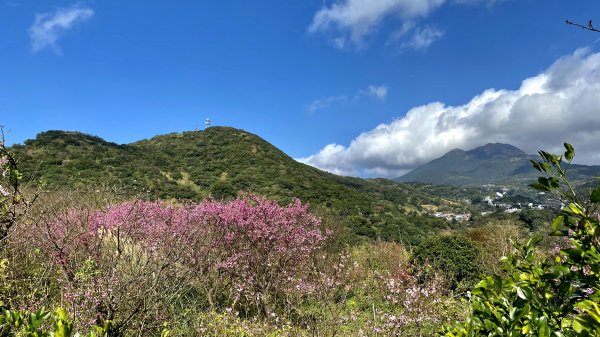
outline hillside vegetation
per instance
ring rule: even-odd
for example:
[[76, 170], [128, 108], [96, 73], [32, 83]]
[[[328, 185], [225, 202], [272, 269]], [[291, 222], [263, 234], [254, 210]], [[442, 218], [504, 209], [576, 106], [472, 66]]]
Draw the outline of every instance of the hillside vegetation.
[[261, 138], [245, 131], [226, 127], [211, 127], [204, 131], [167, 134], [125, 145], [108, 142], [100, 138], [76, 132], [50, 131], [39, 134], [36, 138], [13, 147], [24, 175], [44, 184], [50, 190], [96, 186], [114, 187], [133, 196], [144, 195], [151, 199], [172, 199], [198, 201], [210, 196], [216, 199], [229, 199], [244, 191], [268, 196], [286, 204], [296, 197], [325, 212], [343, 216], [345, 223], [360, 237], [416, 243], [426, 236], [447, 228], [448, 222], [425, 215], [421, 205], [447, 203], [444, 199], [423, 193], [412, 187], [381, 179], [367, 180], [333, 175], [298, 162]]

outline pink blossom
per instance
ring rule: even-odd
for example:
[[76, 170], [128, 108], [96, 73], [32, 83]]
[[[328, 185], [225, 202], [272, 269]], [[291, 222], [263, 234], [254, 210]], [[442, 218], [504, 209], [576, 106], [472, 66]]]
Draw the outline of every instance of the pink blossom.
[[[210, 200], [195, 204], [173, 205], [165, 202], [131, 201], [109, 206], [99, 210], [70, 210], [57, 217], [47, 229], [44, 249], [65, 272], [67, 282], [83, 267], [82, 261], [109, 261], [115, 253], [104, 248], [114, 237], [144, 249], [145, 256], [158, 261], [167, 256], [175, 261], [178, 268], [187, 268], [191, 273], [212, 271], [231, 280], [231, 288], [237, 297], [232, 298], [233, 306], [240, 296], [260, 304], [264, 291], [310, 290], [304, 278], [308, 270], [311, 255], [321, 247], [328, 235], [321, 230], [321, 219], [309, 213], [308, 206], [295, 199], [286, 208], [266, 198], [250, 194], [226, 203]], [[69, 302], [81, 301], [87, 289], [74, 289], [66, 292], [70, 298], [64, 298]], [[120, 285], [118, 279], [111, 279], [108, 283], [117, 290]]]

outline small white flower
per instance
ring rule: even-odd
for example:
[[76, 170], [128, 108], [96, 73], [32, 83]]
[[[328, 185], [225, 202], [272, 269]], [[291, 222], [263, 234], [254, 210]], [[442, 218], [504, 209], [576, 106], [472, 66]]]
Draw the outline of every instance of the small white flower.
[[4, 196], [4, 197], [8, 197], [10, 194], [1, 184], [0, 187], [0, 194]]

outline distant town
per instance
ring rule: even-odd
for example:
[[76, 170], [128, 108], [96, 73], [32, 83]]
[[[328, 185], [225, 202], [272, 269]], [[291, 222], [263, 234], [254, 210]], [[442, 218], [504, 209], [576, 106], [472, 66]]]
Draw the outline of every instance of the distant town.
[[[511, 190], [509, 187], [498, 187], [492, 184], [487, 184], [482, 186], [484, 189], [494, 191], [492, 195], [486, 196], [479, 204], [487, 205], [486, 209], [480, 212], [480, 216], [486, 216], [501, 210], [506, 213], [513, 213], [520, 212], [526, 209], [535, 209], [539, 210], [548, 209], [560, 209], [566, 205], [560, 200], [553, 198], [544, 198], [544, 200], [539, 202], [530, 202], [526, 203], [518, 202], [511, 202], [507, 200], [507, 196]], [[448, 221], [456, 221], [462, 223], [472, 220], [472, 214], [468, 212], [452, 212], [430, 211], [429, 214], [437, 218], [442, 218]], [[472, 200], [468, 199], [462, 200], [467, 204], [473, 204]], [[544, 196], [545, 192], [539, 192], [539, 196]]]

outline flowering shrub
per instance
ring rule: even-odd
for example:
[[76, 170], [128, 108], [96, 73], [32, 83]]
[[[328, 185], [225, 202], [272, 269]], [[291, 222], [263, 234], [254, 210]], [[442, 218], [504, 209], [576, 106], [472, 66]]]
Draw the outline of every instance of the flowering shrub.
[[276, 203], [265, 198], [250, 195], [245, 198], [235, 200], [226, 204], [211, 201], [200, 204], [200, 210], [211, 231], [218, 233], [211, 244], [221, 252], [221, 259], [216, 262], [216, 267], [227, 275], [232, 281], [235, 289], [232, 306], [235, 306], [238, 300], [243, 299], [254, 303], [260, 314], [270, 315], [272, 296], [284, 295], [288, 291], [303, 286], [303, 276], [307, 271], [310, 255], [320, 247], [328, 234], [320, 231], [320, 219], [308, 213], [308, 205], [303, 205], [296, 199], [287, 207], [281, 207]]
[[538, 240], [530, 240], [523, 246], [516, 245], [518, 253], [504, 259], [505, 277], [495, 275], [487, 277], [475, 287], [471, 304], [472, 314], [465, 322], [446, 327], [443, 333], [450, 336], [600, 336], [600, 330], [600, 247], [600, 217], [597, 213], [600, 202], [600, 188], [593, 189], [590, 194], [583, 198], [576, 192], [566, 177], [566, 169], [561, 166], [564, 158], [569, 164], [575, 154], [571, 145], [565, 143], [564, 157], [541, 151], [542, 162], [532, 161], [535, 168], [549, 176], [539, 178], [537, 183], [530, 185], [535, 189], [556, 194], [568, 204], [559, 213], [553, 224], [554, 235], [566, 236], [568, 245], [557, 246], [556, 257], [539, 261], [536, 257], [534, 247]]
[[107, 320], [114, 321], [113, 329], [121, 332], [133, 324], [157, 324], [164, 320], [167, 307], [195, 288], [201, 290], [211, 306], [229, 307], [266, 317], [272, 314], [279, 298], [287, 291], [301, 285], [312, 253], [320, 247], [327, 234], [321, 231], [319, 219], [308, 212], [308, 207], [297, 200], [285, 208], [275, 202], [251, 194], [226, 203], [209, 200], [197, 204], [173, 205], [162, 202], [132, 201], [106, 207], [100, 210], [70, 209], [61, 214], [54, 214], [44, 225], [43, 236], [37, 240], [63, 272], [60, 281], [65, 290], [62, 299], [72, 313], [87, 319], [84, 324], [101, 324]]
[[426, 331], [433, 332], [442, 320], [447, 319], [440, 314], [444, 312], [445, 300], [442, 288], [443, 284], [440, 279], [432, 279], [425, 282], [420, 282], [418, 273], [412, 274], [405, 272], [399, 275], [380, 276], [385, 280], [385, 286], [383, 290], [384, 300], [380, 308], [373, 308], [375, 326], [374, 331], [385, 336], [420, 336]]
[[435, 333], [443, 323], [464, 317], [463, 305], [449, 296], [444, 289], [442, 280], [437, 277], [422, 278], [423, 267], [410, 265], [408, 252], [398, 243], [377, 242], [355, 247], [331, 256], [319, 255], [311, 276], [312, 287], [298, 292], [299, 298], [291, 298], [289, 302], [294, 310], [288, 316], [295, 326], [305, 327], [305, 336], [426, 336]]

